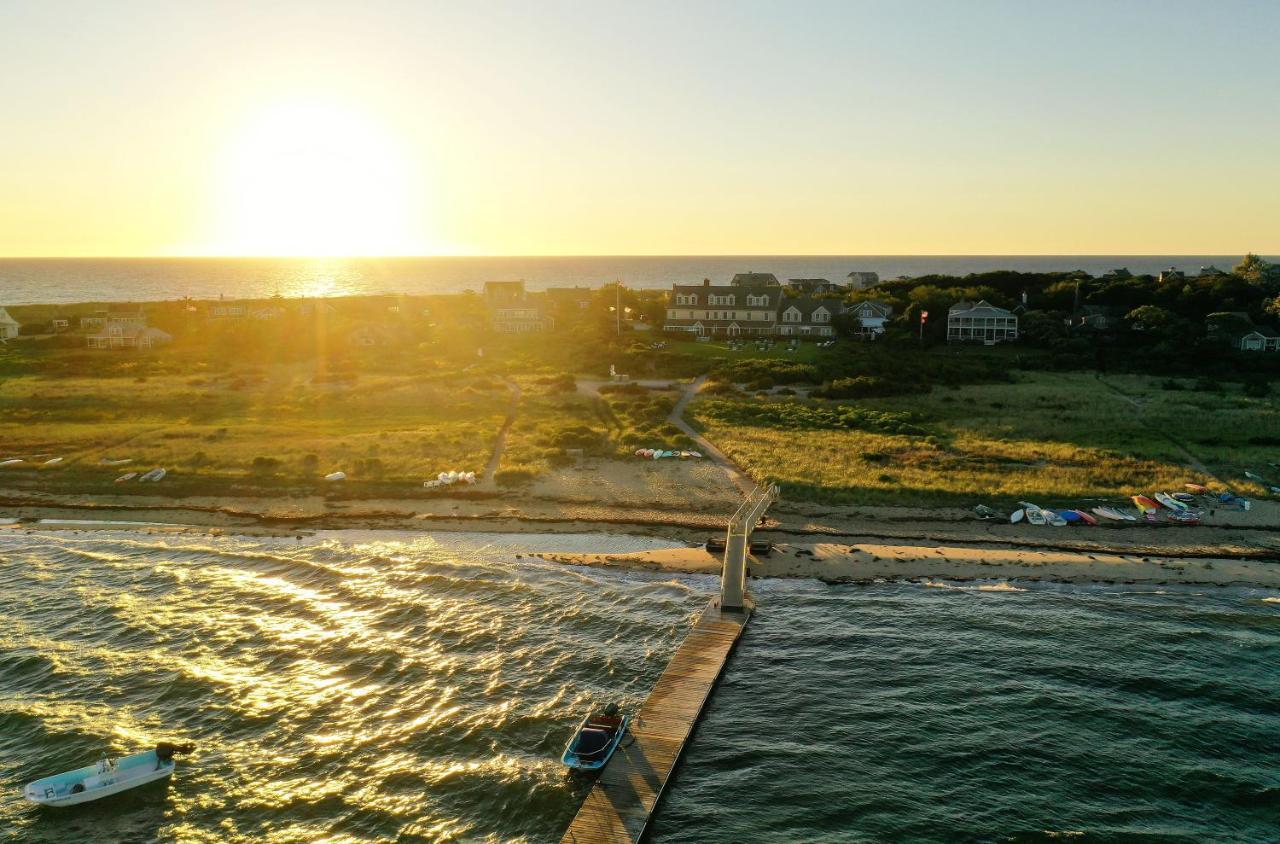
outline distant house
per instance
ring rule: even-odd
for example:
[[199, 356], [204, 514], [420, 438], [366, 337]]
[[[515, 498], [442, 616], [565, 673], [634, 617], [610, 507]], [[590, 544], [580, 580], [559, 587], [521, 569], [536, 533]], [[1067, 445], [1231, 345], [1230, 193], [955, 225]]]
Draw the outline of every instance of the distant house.
[[808, 336], [829, 337], [834, 336], [833, 319], [841, 307], [837, 300], [815, 298], [808, 296], [783, 299], [779, 307], [777, 334], [784, 336]]
[[277, 319], [281, 317], [285, 314], [285, 310], [282, 306], [274, 305], [270, 305], [263, 307], [249, 310], [249, 317], [255, 320], [262, 321], [268, 321]]
[[1185, 280], [1185, 274], [1173, 267], [1168, 268], [1170, 269], [1160, 271], [1158, 278], [1159, 283], [1161, 284]]
[[0, 341], [16, 338], [19, 334], [21, 327], [19, 323], [10, 316], [6, 309], [0, 307]]
[[210, 318], [217, 319], [233, 319], [244, 318], [248, 313], [248, 307], [246, 303], [238, 301], [220, 301], [210, 305], [209, 312]]
[[735, 274], [730, 283], [731, 286], [740, 287], [779, 287], [781, 286], [776, 276], [770, 273], [764, 273], [748, 272]]
[[1228, 275], [1228, 273], [1219, 269], [1212, 265], [1200, 268], [1199, 278], [1208, 278], [1219, 277]]
[[856, 336], [865, 339], [874, 339], [884, 333], [885, 323], [892, 317], [893, 307], [886, 303], [874, 300], [868, 300], [848, 306], [843, 313], [851, 315], [857, 322]]
[[702, 336], [723, 336], [770, 335], [774, 333], [778, 318], [779, 303], [783, 301], [781, 288], [774, 279], [773, 284], [741, 285], [713, 285], [707, 279], [700, 285], [674, 284], [669, 298], [664, 329], [670, 331], [680, 331]]
[[173, 338], [165, 332], [155, 328], [123, 323], [108, 323], [101, 332], [86, 336], [88, 348], [95, 349], [114, 349], [118, 348], [149, 349], [170, 342]]
[[961, 301], [949, 308], [947, 320], [947, 338], [949, 342], [982, 342], [989, 345], [1002, 341], [1016, 339], [1018, 335], [1018, 317], [1010, 311], [990, 304], [984, 300], [975, 304]]
[[1104, 273], [1103, 278], [1114, 280], [1129, 279], [1133, 277], [1132, 273], [1126, 268], [1115, 268]]
[[1233, 346], [1241, 351], [1258, 352], [1280, 352], [1280, 333], [1267, 326], [1257, 326], [1248, 332], [1239, 335], [1233, 338]]
[[787, 288], [805, 295], [826, 294], [843, 292], [843, 287], [826, 279], [817, 278], [788, 279]]
[[593, 300], [593, 292], [590, 287], [556, 287], [548, 288], [543, 292], [550, 311], [556, 319], [572, 320], [586, 314], [590, 308]]
[[123, 327], [145, 327], [147, 323], [147, 318], [144, 310], [141, 305], [127, 304], [114, 304], [95, 310], [92, 314], [80, 317], [79, 321], [81, 330], [94, 329], [104, 329], [111, 325]]
[[515, 281], [492, 281], [484, 283], [484, 296], [489, 312], [490, 326], [499, 333], [521, 334], [546, 331], [554, 327], [554, 320], [545, 307], [547, 298], [526, 292], [523, 280]]
[[107, 320], [107, 312], [105, 308], [96, 310], [91, 314], [79, 317], [79, 326], [81, 330], [85, 330], [105, 327]]
[[847, 276], [849, 282], [849, 286], [855, 289], [860, 289], [875, 286], [879, 284], [880, 280], [878, 273], [871, 271], [852, 271]]

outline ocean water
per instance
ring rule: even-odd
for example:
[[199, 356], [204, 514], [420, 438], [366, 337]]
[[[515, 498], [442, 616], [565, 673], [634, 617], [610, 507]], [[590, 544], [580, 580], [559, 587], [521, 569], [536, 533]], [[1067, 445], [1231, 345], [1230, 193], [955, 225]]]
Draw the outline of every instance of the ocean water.
[[[556, 758], [573, 725], [592, 701], [641, 702], [715, 582], [714, 578], [565, 567], [527, 557], [528, 550], [639, 549], [667, 543], [627, 537], [333, 532], [302, 540], [51, 531], [0, 535], [0, 833], [19, 841], [369, 842], [376, 841], [556, 841], [588, 786], [563, 775]], [[1280, 801], [1280, 595], [1256, 590], [1133, 590], [1083, 587], [935, 588], [907, 584], [833, 588], [810, 582], [756, 581], [759, 607], [655, 820], [653, 842], [792, 841], [1275, 841]], [[114, 753], [143, 749], [161, 738], [196, 742], [171, 781], [77, 809], [41, 810], [20, 799], [22, 783]]]
[[1173, 266], [1196, 272], [1208, 264], [1229, 270], [1241, 256], [807, 256], [471, 257], [324, 259], [294, 258], [0, 259], [0, 305], [132, 300], [155, 301], [182, 298], [265, 298], [277, 293], [289, 297], [388, 293], [425, 294], [480, 290], [486, 280], [524, 279], [530, 289], [579, 285], [596, 287], [618, 279], [637, 289], [667, 288], [674, 282], [695, 283], [706, 277], [724, 284], [738, 271], [774, 272], [780, 279], [820, 277], [842, 282], [851, 270], [877, 271], [883, 279], [938, 273], [964, 274], [999, 269], [1030, 271], [1085, 270], [1096, 276], [1116, 267], [1151, 273]]

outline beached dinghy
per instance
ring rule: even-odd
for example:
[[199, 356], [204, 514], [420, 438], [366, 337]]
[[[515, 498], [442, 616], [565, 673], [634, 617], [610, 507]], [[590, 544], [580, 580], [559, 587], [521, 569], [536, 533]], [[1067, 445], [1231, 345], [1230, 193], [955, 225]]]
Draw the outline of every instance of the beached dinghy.
[[193, 745], [176, 745], [162, 741], [152, 750], [117, 759], [105, 758], [94, 764], [32, 782], [24, 790], [24, 795], [29, 801], [48, 806], [70, 806], [95, 800], [165, 778], [172, 774], [175, 767], [174, 754], [191, 752]]
[[14, 465], [19, 464], [23, 462], [23, 458], [8, 458], [10, 459], [0, 460], [0, 467]]
[[566, 746], [562, 756], [562, 763], [575, 770], [596, 771], [604, 767], [618, 746], [627, 729], [629, 716], [622, 714], [617, 704], [611, 704], [601, 712], [589, 715], [583, 720]]
[[1046, 524], [1046, 519], [1044, 511], [1038, 506], [1028, 502], [1018, 502], [1024, 510], [1026, 521], [1033, 525], [1042, 526]]
[[[1065, 516], [1066, 511], [1062, 512], [1051, 510], [1043, 510], [1043, 515], [1046, 523], [1052, 526], [1061, 527], [1068, 525], [1069, 521]], [[1078, 517], [1074, 520], [1078, 521]]]
[[1025, 516], [1026, 511], [1023, 509], [1017, 509], [1010, 516], [1010, 523], [1016, 523], [1022, 521]]
[[1184, 487], [1189, 493], [1201, 495], [1209, 494], [1209, 489], [1201, 484], [1189, 483], [1185, 483]]
[[138, 473], [136, 472], [130, 472], [118, 477], [115, 481], [115, 483], [121, 483], [130, 481], [137, 477]]
[[138, 478], [138, 482], [160, 482], [165, 476], [168, 471], [160, 466], [149, 471]]

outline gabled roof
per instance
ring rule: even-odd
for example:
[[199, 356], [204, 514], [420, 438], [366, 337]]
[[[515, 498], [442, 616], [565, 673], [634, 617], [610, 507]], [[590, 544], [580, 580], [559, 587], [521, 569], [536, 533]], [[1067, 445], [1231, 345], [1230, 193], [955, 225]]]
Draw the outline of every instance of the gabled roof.
[[1280, 338], [1280, 333], [1269, 326], [1254, 326], [1251, 330], [1240, 335], [1240, 337], [1245, 337], [1256, 334], [1268, 339], [1275, 339]]
[[20, 324], [9, 314], [5, 308], [0, 307], [0, 323], [16, 325]]
[[854, 303], [846, 307], [845, 312], [848, 313], [855, 312], [863, 308], [870, 308], [873, 313], [886, 319], [892, 316], [893, 310], [893, 306], [877, 300], [866, 300]]
[[1011, 317], [1015, 315], [1010, 311], [993, 305], [985, 300], [980, 300], [977, 304], [972, 304], [965, 301], [958, 302], [949, 309], [949, 315], [962, 315], [970, 317]]
[[806, 296], [802, 296], [783, 300], [780, 306], [780, 310], [783, 314], [793, 307], [800, 313], [803, 320], [808, 321], [814, 312], [820, 307], [824, 307], [828, 313], [833, 315], [839, 312], [839, 305], [838, 300], [813, 298]]
[[[698, 295], [697, 302], [699, 306], [708, 306], [708, 300], [704, 294], [721, 296], [730, 295], [735, 295], [735, 307], [761, 307], [776, 308], [782, 295], [780, 287], [762, 287], [746, 288], [729, 285], [689, 285], [673, 284], [672, 295]], [[748, 305], [746, 299], [747, 295], [756, 296], [767, 296], [767, 303], [763, 305]]]
[[730, 282], [732, 286], [749, 287], [755, 287], [762, 286], [775, 287], [780, 286], [778, 279], [773, 273], [764, 273], [748, 272], [735, 274]]

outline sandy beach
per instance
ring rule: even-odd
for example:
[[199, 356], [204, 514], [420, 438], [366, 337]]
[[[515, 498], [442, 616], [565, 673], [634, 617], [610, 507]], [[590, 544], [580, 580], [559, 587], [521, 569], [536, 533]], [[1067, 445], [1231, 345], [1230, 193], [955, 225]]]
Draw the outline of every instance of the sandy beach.
[[[476, 496], [357, 499], [335, 494], [300, 497], [171, 497], [164, 495], [58, 495], [26, 489], [0, 488], [0, 517], [5, 531], [118, 529], [258, 536], [303, 536], [319, 530], [362, 529], [536, 533], [601, 533], [655, 536], [686, 544], [686, 548], [637, 554], [549, 554], [544, 557], [567, 563], [706, 573], [718, 573], [721, 559], [701, 549], [706, 538], [722, 535], [727, 518], [739, 501], [718, 468], [707, 463], [670, 466], [608, 462], [560, 472], [523, 491]], [[1184, 583], [1280, 587], [1280, 503], [1257, 500], [1250, 511], [1215, 511], [1199, 526], [1131, 524], [1060, 528], [981, 520], [962, 508], [838, 507], [780, 500], [755, 536], [776, 543], [774, 553], [750, 560], [750, 576], [818, 578], [833, 584], [886, 580], [1034, 580], [1067, 582]]]

